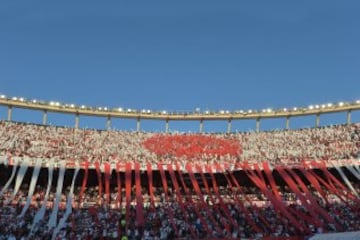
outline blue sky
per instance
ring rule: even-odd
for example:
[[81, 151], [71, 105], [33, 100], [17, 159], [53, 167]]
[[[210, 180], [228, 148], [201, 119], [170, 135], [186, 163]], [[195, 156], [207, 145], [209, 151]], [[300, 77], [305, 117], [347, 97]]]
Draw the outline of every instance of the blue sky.
[[[360, 2], [354, 1], [183, 1], [175, 3], [170, 1], [118, 2], [80, 1], [56, 3], [45, 1], [1, 1], [0, 6], [0, 93], [7, 95], [96, 106], [121, 107], [140, 109], [192, 111], [196, 108], [203, 110], [220, 110], [255, 109], [289, 107], [331, 102], [360, 100], [360, 14]], [[14, 119], [41, 122], [41, 112], [14, 111]], [[54, 114], [48, 117], [53, 124], [72, 125], [74, 121], [73, 116], [61, 116]], [[170, 123], [170, 129], [197, 131], [197, 122], [179, 123]], [[82, 118], [79, 123], [84, 127], [103, 127], [106, 120]], [[163, 130], [164, 126], [162, 122], [147, 121], [142, 124], [143, 130]], [[262, 129], [279, 128], [284, 126], [284, 119], [262, 122]], [[314, 117], [292, 120], [291, 127], [314, 125]], [[344, 113], [322, 118], [321, 124], [344, 122]], [[226, 123], [210, 122], [205, 124], [205, 130], [210, 131], [226, 130]], [[255, 126], [254, 120], [233, 123], [233, 129], [246, 130]], [[134, 129], [134, 121], [114, 120], [114, 128]], [[0, 117], [5, 119], [6, 109], [0, 107]], [[354, 112], [353, 121], [360, 121], [360, 114]]]

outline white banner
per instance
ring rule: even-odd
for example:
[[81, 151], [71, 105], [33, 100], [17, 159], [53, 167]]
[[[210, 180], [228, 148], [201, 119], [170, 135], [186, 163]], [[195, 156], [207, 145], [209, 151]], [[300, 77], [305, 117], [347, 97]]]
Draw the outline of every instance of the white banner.
[[15, 185], [11, 198], [6, 201], [5, 203], [11, 203], [15, 197], [18, 191], [19, 190], [26, 173], [27, 169], [29, 165], [29, 159], [28, 157], [24, 157], [22, 162], [20, 166], [20, 168], [17, 174], [16, 179]]
[[59, 203], [61, 199], [61, 195], [63, 186], [63, 182], [65, 173], [65, 162], [62, 162], [59, 169], [59, 174], [57, 184], [57, 186], [53, 210], [49, 219], [48, 226], [49, 229], [55, 227], [56, 227], [57, 221], [57, 217], [59, 205]]
[[5, 190], [6, 192], [8, 188], [13, 180], [14, 179], [17, 168], [18, 163], [18, 159], [16, 157], [14, 160], [14, 163], [11, 175], [9, 179], [3, 188], [0, 193], [0, 197], [4, 194]]
[[72, 183], [71, 186], [70, 191], [67, 198], [66, 210], [64, 216], [60, 219], [59, 223], [55, 229], [52, 236], [52, 239], [55, 239], [59, 231], [64, 227], [65, 223], [72, 211], [72, 203], [74, 187], [76, 178], [80, 169], [78, 164], [77, 164], [74, 175], [72, 179]]
[[36, 185], [39, 174], [41, 168], [42, 160], [43, 159], [40, 158], [36, 159], [35, 168], [34, 166], [33, 172], [29, 189], [26, 203], [23, 208], [21, 214], [18, 216], [23, 217], [29, 206], [31, 202], [32, 198]]
[[341, 176], [345, 183], [358, 199], [359, 197], [359, 195], [358, 194], [346, 176], [343, 172], [341, 168], [338, 165], [337, 167], [337, 163], [334, 162], [333, 164], [334, 166]]
[[53, 168], [54, 162], [53, 160], [49, 160], [48, 163], [48, 183], [42, 206], [41, 207], [36, 214], [34, 218], [30, 233], [31, 236], [31, 234], [34, 229], [35, 225], [41, 220], [42, 220], [45, 214], [47, 203], [50, 192], [51, 187], [53, 179]]

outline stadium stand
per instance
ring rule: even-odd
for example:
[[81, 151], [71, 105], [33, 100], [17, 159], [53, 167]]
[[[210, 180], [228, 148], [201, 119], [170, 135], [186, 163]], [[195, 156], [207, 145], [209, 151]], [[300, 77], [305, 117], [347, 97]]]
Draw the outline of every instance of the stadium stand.
[[294, 130], [214, 134], [152, 133], [80, 129], [0, 121], [0, 239], [226, 239], [302, 239], [327, 235], [313, 235], [327, 233], [360, 231], [360, 176], [359, 159], [360, 123]]

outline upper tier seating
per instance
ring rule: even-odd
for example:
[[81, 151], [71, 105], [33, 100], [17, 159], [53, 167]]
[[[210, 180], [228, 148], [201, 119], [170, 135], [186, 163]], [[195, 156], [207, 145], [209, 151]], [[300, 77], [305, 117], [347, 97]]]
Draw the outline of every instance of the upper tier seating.
[[143, 163], [149, 162], [153, 163], [158, 162], [203, 162], [210, 163], [219, 162], [232, 164], [246, 160], [251, 163], [267, 161], [273, 165], [287, 165], [295, 164], [305, 159], [310, 160], [318, 159], [325, 160], [333, 160], [357, 158], [360, 154], [359, 148], [360, 144], [360, 124], [340, 125], [317, 128], [309, 128], [297, 130], [280, 130], [264, 132], [252, 132], [224, 134], [212, 134], [158, 133], [79, 129], [19, 123], [0, 121], [0, 156], [12, 155], [21, 156], [82, 160], [119, 161], [137, 161]]

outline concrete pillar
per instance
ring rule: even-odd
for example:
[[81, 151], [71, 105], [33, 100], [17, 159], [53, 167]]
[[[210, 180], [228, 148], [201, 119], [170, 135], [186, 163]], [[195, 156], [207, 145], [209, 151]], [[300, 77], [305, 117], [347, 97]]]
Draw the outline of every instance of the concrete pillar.
[[165, 126], [165, 132], [168, 133], [169, 131], [169, 119], [166, 119]]
[[228, 119], [227, 128], [227, 133], [230, 133], [231, 131], [231, 124], [232, 120], [230, 119]]
[[136, 130], [138, 133], [141, 129], [141, 124], [140, 117], [137, 118]]
[[43, 120], [42, 124], [45, 125], [47, 125], [47, 110], [44, 110], [43, 113]]
[[7, 119], [8, 121], [12, 121], [12, 106], [8, 106], [8, 112]]
[[286, 119], [286, 127], [285, 125], [287, 131], [288, 130], [290, 129], [290, 116], [287, 116]]
[[351, 110], [348, 110], [347, 115], [347, 123], [348, 125], [351, 124]]
[[203, 119], [200, 120], [199, 132], [202, 133], [203, 133], [203, 128], [204, 124], [203, 123]]
[[79, 127], [79, 115], [80, 114], [76, 113], [75, 118], [75, 129], [78, 129]]
[[106, 125], [106, 129], [109, 130], [111, 129], [111, 116], [108, 116], [107, 118]]
[[260, 130], [260, 118], [257, 118], [256, 121], [256, 132], [259, 132]]
[[316, 117], [315, 127], [319, 127], [320, 125], [320, 114], [317, 114]]

